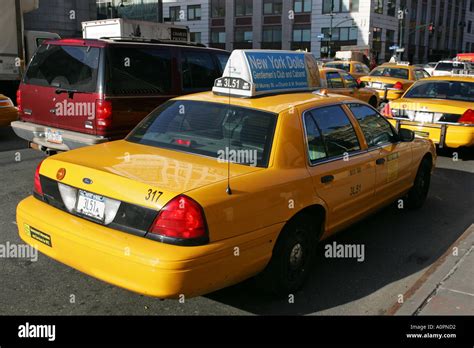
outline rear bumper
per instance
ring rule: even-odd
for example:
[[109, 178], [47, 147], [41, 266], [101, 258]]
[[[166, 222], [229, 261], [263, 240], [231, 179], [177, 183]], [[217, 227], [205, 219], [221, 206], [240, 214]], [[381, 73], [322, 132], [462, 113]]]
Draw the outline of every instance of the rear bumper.
[[48, 142], [45, 137], [46, 129], [50, 128], [57, 129], [57, 128], [35, 124], [34, 123], [19, 121], [11, 122], [11, 127], [12, 127], [17, 136], [38, 145], [44, 149], [50, 149], [60, 151], [66, 151], [81, 147], [98, 144], [109, 141], [109, 139], [105, 137], [58, 129], [61, 133], [63, 141], [62, 144]]
[[446, 146], [451, 148], [468, 147], [474, 147], [474, 125], [427, 124], [423, 124], [415, 122], [397, 119], [388, 119], [397, 129], [401, 127], [409, 129], [413, 131], [420, 136], [431, 139], [436, 144], [442, 147]]
[[[200, 295], [237, 283], [256, 274], [264, 268], [270, 259], [274, 242], [282, 226], [276, 225], [222, 241], [214, 242], [204, 246], [186, 247], [166, 244], [121, 232], [77, 217], [50, 206], [31, 196], [19, 203], [17, 210], [17, 222], [20, 236], [24, 241], [50, 257], [89, 275], [115, 285], [141, 294], [163, 298], [176, 298], [182, 295], [189, 297]], [[32, 237], [27, 226], [50, 236], [51, 246], [41, 243]], [[238, 254], [234, 253], [236, 247], [240, 248]]]

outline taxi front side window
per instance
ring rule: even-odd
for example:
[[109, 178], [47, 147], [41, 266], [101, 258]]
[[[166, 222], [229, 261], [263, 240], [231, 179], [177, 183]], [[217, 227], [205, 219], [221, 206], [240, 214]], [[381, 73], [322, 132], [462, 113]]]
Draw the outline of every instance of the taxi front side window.
[[380, 115], [377, 111], [367, 106], [357, 103], [347, 104], [352, 113], [358, 121], [368, 145], [368, 147], [378, 146], [383, 144], [395, 142], [396, 137], [392, 127], [387, 120]]
[[328, 87], [331, 88], [344, 88], [344, 85], [341, 76], [336, 72], [328, 72], [326, 75]]
[[358, 85], [356, 80], [355, 79], [352, 75], [345, 73], [340, 74], [342, 75], [346, 84], [346, 87], [351, 88], [357, 88]]
[[359, 142], [354, 129], [347, 115], [339, 105], [324, 107], [311, 110], [304, 113], [304, 119], [307, 141], [309, 158], [311, 163], [317, 162], [319, 160], [340, 157], [355, 151], [360, 150]]

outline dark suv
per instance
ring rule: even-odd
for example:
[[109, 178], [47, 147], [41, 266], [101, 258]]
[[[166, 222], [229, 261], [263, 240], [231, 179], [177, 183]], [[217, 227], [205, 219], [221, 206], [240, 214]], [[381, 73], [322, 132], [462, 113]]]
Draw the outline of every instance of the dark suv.
[[187, 45], [147, 41], [102, 39], [97, 40], [77, 39], [48, 40], [41, 45], [30, 63], [17, 93], [19, 120], [11, 124], [16, 134], [30, 142], [31, 147], [37, 148], [48, 153], [52, 153], [123, 138], [150, 112], [165, 101], [176, 96], [212, 89], [215, 78], [221, 76], [230, 52], [193, 45]]

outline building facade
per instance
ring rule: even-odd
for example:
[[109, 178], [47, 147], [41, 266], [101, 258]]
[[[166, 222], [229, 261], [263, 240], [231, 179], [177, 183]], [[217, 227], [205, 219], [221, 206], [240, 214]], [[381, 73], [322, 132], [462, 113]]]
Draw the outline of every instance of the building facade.
[[[341, 47], [354, 46], [369, 51], [377, 62], [388, 61], [398, 46], [403, 48], [402, 59], [416, 63], [452, 57], [458, 52], [474, 51], [474, 0], [200, 0], [123, 0], [120, 7], [139, 6], [162, 3], [163, 20], [189, 26], [193, 40], [214, 47], [230, 50], [241, 48], [292, 49], [301, 49], [311, 51], [318, 57], [333, 56]], [[116, 13], [127, 18], [127, 12], [119, 9]], [[153, 10], [141, 11], [146, 14], [157, 12]], [[398, 18], [400, 9], [403, 14], [403, 19]]]
[[24, 14], [24, 26], [26, 30], [33, 30], [53, 32], [57, 33], [62, 37], [82, 37], [82, 27], [81, 22], [96, 19], [97, 17], [97, 9], [95, 0], [40, 0], [38, 9]]

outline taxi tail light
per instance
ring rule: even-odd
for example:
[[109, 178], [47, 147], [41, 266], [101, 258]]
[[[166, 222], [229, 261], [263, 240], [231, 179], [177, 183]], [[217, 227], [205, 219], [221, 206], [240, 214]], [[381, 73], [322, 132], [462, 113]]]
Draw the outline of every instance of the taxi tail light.
[[394, 116], [391, 108], [390, 103], [387, 103], [382, 110], [382, 115], [386, 117], [392, 118]]
[[43, 192], [40, 179], [40, 174], [39, 174], [41, 166], [43, 162], [42, 160], [38, 165], [35, 172], [34, 181], [34, 192], [38, 195], [43, 196]]
[[97, 126], [98, 129], [103, 129], [111, 126], [112, 122], [112, 102], [101, 99], [97, 99], [95, 105], [95, 111]]
[[403, 84], [401, 82], [397, 81], [393, 86], [394, 89], [401, 90], [403, 89]]
[[190, 198], [184, 195], [179, 195], [166, 204], [161, 210], [150, 228], [149, 233], [156, 235], [177, 239], [190, 239], [207, 238], [207, 230], [203, 211], [200, 205]]
[[18, 89], [16, 93], [16, 99], [18, 111], [21, 117], [23, 114], [22, 97], [22, 93], [21, 89]]
[[462, 115], [458, 121], [459, 123], [474, 124], [474, 110], [472, 109], [467, 109]]

